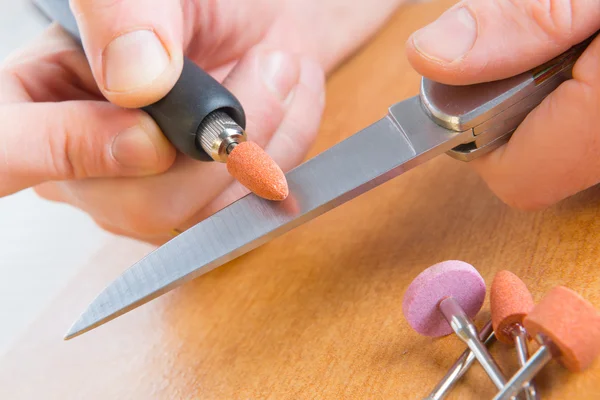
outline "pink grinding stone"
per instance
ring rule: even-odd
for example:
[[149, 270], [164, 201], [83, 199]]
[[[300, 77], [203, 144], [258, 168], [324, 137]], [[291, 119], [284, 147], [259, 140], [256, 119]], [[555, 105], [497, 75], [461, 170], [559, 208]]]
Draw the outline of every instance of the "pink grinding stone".
[[436, 264], [426, 269], [415, 278], [406, 291], [403, 302], [403, 312], [410, 326], [419, 333], [426, 336], [438, 337], [447, 335], [454, 332], [438, 308], [440, 301], [448, 297], [455, 298], [465, 312], [470, 318], [474, 318], [482, 307], [486, 293], [486, 288], [484, 280], [475, 268], [471, 265], [461, 261], [451, 260]]

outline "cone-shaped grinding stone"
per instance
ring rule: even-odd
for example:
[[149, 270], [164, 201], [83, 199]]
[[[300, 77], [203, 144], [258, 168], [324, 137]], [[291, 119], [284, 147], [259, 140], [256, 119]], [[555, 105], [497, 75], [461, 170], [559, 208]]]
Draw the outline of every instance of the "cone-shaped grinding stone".
[[498, 340], [508, 344], [513, 344], [514, 342], [510, 332], [511, 327], [515, 324], [522, 324], [525, 317], [531, 310], [534, 306], [534, 301], [532, 296], [524, 282], [511, 272], [505, 270], [497, 273], [492, 283], [490, 294], [490, 298], [493, 327], [495, 333]]
[[403, 312], [410, 326], [422, 335], [436, 337], [447, 335], [454, 332], [438, 308], [439, 302], [448, 297], [454, 297], [468, 316], [473, 319], [480, 310], [485, 298], [486, 289], [484, 280], [475, 268], [469, 264], [461, 261], [450, 260], [433, 265], [425, 270], [415, 278], [406, 291], [403, 302]]
[[524, 319], [524, 325], [530, 335], [534, 337], [541, 333], [551, 339], [561, 352], [561, 355], [557, 358], [565, 367], [574, 372], [578, 372], [586, 369], [600, 353], [600, 312], [590, 303], [575, 292], [565, 287], [559, 286], [549, 291], [547, 295], [539, 302]]
[[280, 201], [285, 199], [288, 195], [288, 187], [286, 177], [280, 168], [268, 154], [259, 146], [252, 142], [242, 142], [235, 147], [228, 156], [227, 161], [227, 168], [230, 174], [243, 185], [257, 195], [266, 199]]

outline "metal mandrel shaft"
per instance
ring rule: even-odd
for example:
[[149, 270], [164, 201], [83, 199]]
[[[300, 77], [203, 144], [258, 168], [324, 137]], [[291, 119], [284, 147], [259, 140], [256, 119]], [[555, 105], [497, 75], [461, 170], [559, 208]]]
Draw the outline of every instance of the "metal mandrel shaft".
[[[512, 336], [514, 340], [517, 353], [518, 360], [521, 367], [525, 365], [529, 358], [529, 353], [527, 345], [527, 334], [525, 328], [520, 324], [515, 324], [511, 331]], [[531, 382], [526, 382], [523, 386], [524, 392], [527, 400], [538, 400], [539, 398], [535, 385]]]
[[[461, 355], [443, 378], [434, 388], [424, 400], [440, 400], [444, 399], [455, 385], [462, 377], [476, 360], [475, 356], [471, 350], [468, 347]], [[487, 346], [491, 345], [495, 340], [495, 336], [492, 325], [492, 321], [490, 320], [484, 325], [479, 334], [479, 339]]]
[[552, 358], [552, 354], [548, 345], [542, 345], [529, 359], [525, 365], [520, 368], [493, 399], [494, 400], [510, 400], [514, 398], [533, 377], [537, 375]]
[[471, 350], [494, 384], [498, 389], [502, 389], [506, 383], [506, 379], [494, 359], [492, 358], [484, 344], [480, 341], [475, 326], [469, 317], [454, 298], [450, 297], [440, 302], [439, 307], [444, 316], [459, 338], [464, 341]]

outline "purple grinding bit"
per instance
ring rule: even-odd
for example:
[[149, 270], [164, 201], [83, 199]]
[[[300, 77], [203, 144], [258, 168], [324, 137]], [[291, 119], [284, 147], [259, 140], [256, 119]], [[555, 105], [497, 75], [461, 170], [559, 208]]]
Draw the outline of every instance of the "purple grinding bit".
[[413, 280], [406, 292], [403, 302], [403, 312], [408, 322], [413, 329], [422, 335], [436, 337], [448, 335], [454, 331], [459, 338], [465, 342], [497, 388], [502, 389], [506, 383], [506, 379], [480, 339], [476, 328], [472, 321], [482, 307], [485, 298], [486, 288], [484, 280], [475, 268], [469, 264], [461, 261], [451, 260], [436, 264], [426, 269]]
[[474, 318], [482, 307], [486, 293], [486, 288], [484, 280], [475, 268], [469, 264], [461, 261], [451, 260], [436, 264], [426, 269], [413, 280], [405, 294], [403, 304], [403, 312], [408, 322], [414, 330], [425, 336], [438, 337], [453, 333], [453, 330], [439, 309], [440, 302], [447, 297], [453, 297], [470, 318]]

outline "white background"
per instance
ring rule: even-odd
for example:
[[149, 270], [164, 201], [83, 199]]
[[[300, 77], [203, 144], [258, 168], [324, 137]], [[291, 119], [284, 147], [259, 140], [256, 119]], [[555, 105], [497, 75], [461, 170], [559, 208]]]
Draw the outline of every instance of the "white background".
[[[47, 303], [62, 289], [80, 268], [99, 252], [110, 251], [116, 247], [122, 247], [124, 240], [132, 251], [142, 244], [113, 236], [97, 228], [87, 215], [71, 207], [42, 200], [31, 189], [0, 199], [0, 355], [4, 353], [27, 326], [44, 308]], [[26, 44], [41, 33], [49, 23], [29, 0], [0, 0], [0, 63], [15, 49]], [[27, 157], [27, 149], [19, 149], [23, 157]], [[2, 121], [0, 121], [0, 140], [2, 140]]]

